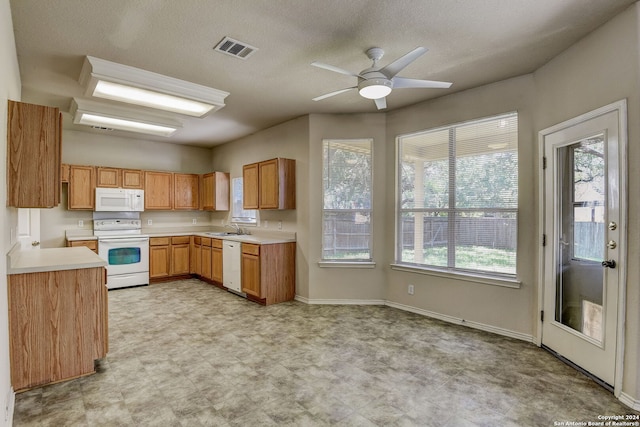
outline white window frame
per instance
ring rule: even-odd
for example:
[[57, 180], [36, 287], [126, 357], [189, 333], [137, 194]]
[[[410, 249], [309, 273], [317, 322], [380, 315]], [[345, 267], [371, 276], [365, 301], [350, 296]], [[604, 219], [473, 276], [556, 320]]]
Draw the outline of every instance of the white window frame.
[[[402, 178], [402, 146], [401, 148], [402, 138], [432, 132], [447, 130], [465, 125], [492, 120], [499, 120], [503, 117], [518, 116], [517, 111], [448, 125], [397, 136], [396, 141], [396, 202], [395, 210], [396, 214], [395, 249], [395, 263], [391, 264], [391, 269], [402, 271], [410, 271], [442, 277], [457, 278], [462, 280], [487, 284], [517, 288], [521, 287], [521, 282], [517, 280], [517, 245], [518, 215], [519, 205], [514, 209], [504, 209], [515, 213], [516, 229], [516, 271], [512, 274], [487, 271], [471, 270], [455, 267], [445, 267], [402, 261], [402, 213], [413, 211], [429, 211], [429, 209], [403, 209], [401, 204], [402, 192], [401, 186]], [[461, 210], [454, 208], [447, 209], [449, 213], [464, 212], [464, 208]], [[447, 245], [455, 245], [455, 242], [448, 242]], [[500, 212], [502, 209], [494, 209]], [[483, 207], [478, 210], [485, 210]]]
[[[373, 260], [373, 208], [374, 156], [374, 138], [354, 138], [334, 139], [324, 139], [322, 145], [323, 154], [322, 155], [322, 185], [321, 200], [322, 212], [321, 216], [322, 220], [321, 249], [321, 259], [318, 264], [322, 267], [343, 267], [372, 268], [376, 265]], [[369, 208], [339, 209], [325, 209], [325, 188], [324, 184], [325, 164], [324, 152], [326, 144], [337, 143], [347, 144], [356, 142], [360, 143], [367, 142], [369, 145], [370, 167], [370, 184], [371, 188], [370, 193]], [[325, 257], [325, 213], [351, 213], [356, 214], [363, 211], [367, 212], [369, 217], [368, 254], [368, 258], [341, 258]]]

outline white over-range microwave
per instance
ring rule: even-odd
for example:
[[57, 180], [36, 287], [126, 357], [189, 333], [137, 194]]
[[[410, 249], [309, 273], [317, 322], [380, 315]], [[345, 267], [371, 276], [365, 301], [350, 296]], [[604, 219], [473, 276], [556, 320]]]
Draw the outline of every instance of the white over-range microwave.
[[134, 189], [110, 188], [104, 188], [100, 187], [96, 188], [95, 199], [95, 211], [128, 212], [140, 212], [144, 211], [144, 190]]

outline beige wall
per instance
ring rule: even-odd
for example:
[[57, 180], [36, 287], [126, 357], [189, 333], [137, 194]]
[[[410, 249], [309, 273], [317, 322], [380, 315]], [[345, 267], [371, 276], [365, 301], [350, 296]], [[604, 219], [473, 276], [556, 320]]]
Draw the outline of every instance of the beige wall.
[[[21, 100], [21, 85], [12, 24], [9, 0], [0, 0], [0, 133], [1, 137], [0, 154], [0, 217], [2, 246], [4, 255], [8, 252], [15, 242], [10, 231], [16, 232], [17, 226], [16, 208], [6, 208], [6, 151], [7, 117], [7, 100]], [[6, 258], [3, 254], [0, 258], [0, 425], [10, 426], [13, 412], [13, 394], [10, 381], [8, 314], [6, 262]], [[5, 408], [9, 407], [9, 414], [5, 414]]]
[[[387, 269], [386, 254], [389, 245], [385, 242], [384, 230], [387, 225], [386, 210], [385, 182], [393, 177], [388, 172], [385, 149], [385, 113], [376, 114], [330, 115], [315, 114], [310, 116], [310, 132], [308, 137], [309, 153], [309, 186], [305, 189], [310, 196], [308, 201], [309, 219], [309, 245], [308, 249], [309, 295], [304, 295], [312, 302], [384, 302], [386, 285], [385, 274]], [[373, 138], [373, 205], [372, 222], [373, 256], [376, 264], [374, 269], [343, 268], [321, 268], [318, 264], [322, 256], [322, 162], [323, 156], [322, 145], [324, 139], [357, 139], [360, 138]]]
[[[243, 165], [278, 157], [296, 159], [296, 210], [259, 211], [260, 226], [256, 227], [262, 231], [277, 231], [277, 223], [282, 220], [282, 231], [297, 232], [296, 273], [296, 292], [304, 296], [308, 296], [309, 231], [309, 201], [312, 196], [308, 191], [308, 171], [310, 163], [308, 146], [309, 136], [309, 116], [304, 116], [229, 143], [214, 147], [212, 151], [212, 163], [213, 169], [229, 172], [231, 178], [242, 177], [242, 169]], [[228, 213], [212, 213], [212, 221], [217, 225], [220, 220], [228, 221]]]
[[628, 231], [627, 235], [628, 251], [626, 294], [626, 327], [624, 361], [624, 377], [622, 391], [635, 399], [640, 400], [640, 269], [640, 185], [640, 118], [639, 23], [640, 5], [636, 3], [628, 9], [535, 72], [534, 76], [537, 98], [535, 113], [536, 129], [539, 130], [619, 100], [626, 99], [628, 111]]
[[[529, 209], [536, 204], [536, 165], [535, 158], [537, 151], [535, 131], [532, 121], [535, 93], [532, 75], [527, 75], [466, 91], [391, 112], [387, 116], [386, 168], [396, 174], [396, 136], [416, 131], [512, 111], [518, 111], [519, 133], [519, 194], [517, 278], [522, 282], [520, 289], [515, 289], [423, 274], [391, 270], [387, 276], [387, 288], [386, 299], [392, 302], [445, 317], [451, 320], [480, 324], [521, 337], [532, 336], [535, 330], [533, 311], [537, 287], [536, 268], [537, 241], [535, 227], [535, 209]], [[387, 220], [385, 236], [388, 243], [387, 264], [394, 262], [395, 222], [395, 179], [386, 179]], [[415, 295], [407, 295], [407, 284], [415, 285]]]

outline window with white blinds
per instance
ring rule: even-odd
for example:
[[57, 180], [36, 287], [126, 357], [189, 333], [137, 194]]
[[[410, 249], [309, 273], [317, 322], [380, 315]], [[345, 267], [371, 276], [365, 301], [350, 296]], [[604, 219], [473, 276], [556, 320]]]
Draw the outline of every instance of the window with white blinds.
[[323, 224], [322, 261], [372, 261], [371, 240], [372, 174], [372, 139], [358, 139], [356, 140], [323, 140]]
[[518, 189], [518, 118], [515, 112], [398, 137], [398, 155], [399, 165], [398, 190], [397, 263], [453, 271], [479, 272], [484, 274], [515, 276], [516, 268]]

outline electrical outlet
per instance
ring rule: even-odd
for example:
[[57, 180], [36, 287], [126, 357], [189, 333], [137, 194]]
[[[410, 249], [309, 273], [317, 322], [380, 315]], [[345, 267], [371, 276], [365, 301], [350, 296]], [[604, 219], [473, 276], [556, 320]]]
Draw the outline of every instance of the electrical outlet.
[[82, 220], [78, 220], [78, 227], [81, 228], [84, 226], [84, 221]]
[[282, 230], [282, 221], [278, 221], [278, 229], [281, 230]]
[[193, 218], [192, 220], [192, 224], [195, 224], [193, 225], [197, 224], [197, 218]]
[[414, 286], [413, 284], [409, 284], [408, 287], [408, 294], [410, 295], [414, 295]]
[[150, 226], [154, 223], [153, 222], [152, 219], [148, 219], [147, 221], [147, 225]]

